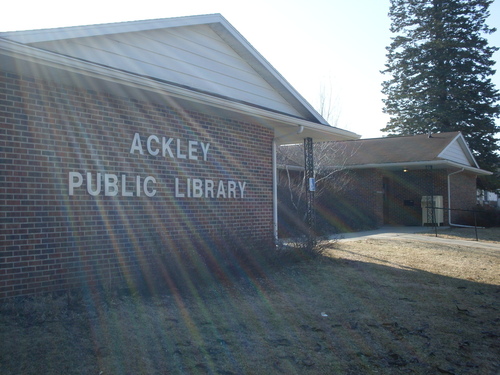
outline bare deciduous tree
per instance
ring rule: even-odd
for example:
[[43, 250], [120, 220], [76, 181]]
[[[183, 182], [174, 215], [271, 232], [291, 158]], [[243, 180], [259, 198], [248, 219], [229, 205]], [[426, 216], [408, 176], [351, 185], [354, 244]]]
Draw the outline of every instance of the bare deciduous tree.
[[[314, 174], [316, 181], [315, 197], [319, 200], [327, 189], [330, 193], [337, 193], [343, 191], [349, 185], [350, 175], [346, 165], [353, 151], [347, 147], [345, 142], [315, 142], [313, 146], [314, 160]], [[307, 183], [304, 172], [304, 148], [302, 144], [280, 146], [277, 151], [278, 167], [280, 169], [278, 185], [281, 189], [282, 194], [287, 194], [286, 199], [297, 214], [305, 217], [306, 213], [305, 205]], [[331, 81], [327, 80], [322, 85], [320, 90], [318, 111], [330, 124], [337, 127], [340, 119], [340, 98], [333, 99]]]
[[338, 95], [333, 98], [333, 91], [331, 81], [329, 78], [327, 82], [323, 81], [320, 87], [319, 102], [319, 106], [318, 111], [320, 114], [327, 122], [333, 126], [337, 126], [339, 122], [341, 113], [340, 109], [341, 107], [340, 103], [340, 99]]
[[[346, 163], [353, 151], [348, 151], [344, 142], [318, 142], [313, 144], [314, 160], [314, 173], [316, 181], [316, 197], [320, 198], [326, 189], [335, 192], [343, 191], [349, 183], [349, 174], [346, 168]], [[280, 174], [279, 186], [287, 187], [291, 202], [297, 211], [300, 206], [305, 199], [306, 185], [305, 176], [303, 172], [304, 164], [304, 149], [302, 145], [289, 145], [279, 147], [278, 154], [279, 168], [286, 172]]]

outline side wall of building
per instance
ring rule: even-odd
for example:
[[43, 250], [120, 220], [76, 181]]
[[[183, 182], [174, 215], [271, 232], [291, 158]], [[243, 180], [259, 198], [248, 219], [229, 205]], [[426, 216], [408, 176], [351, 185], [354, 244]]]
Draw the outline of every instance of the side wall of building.
[[[423, 221], [422, 200], [422, 196], [442, 196], [444, 207], [447, 207], [447, 197], [446, 170], [435, 170], [410, 170], [406, 172], [402, 171], [384, 171], [384, 224], [395, 225], [422, 225]], [[432, 222], [432, 217], [429, 217], [429, 221]], [[439, 214], [445, 214], [442, 210]]]
[[272, 131], [256, 124], [210, 116], [169, 105], [168, 97], [162, 105], [57, 84], [7, 73], [0, 73], [0, 193], [1, 213], [0, 298], [100, 284], [146, 277], [157, 270], [159, 256], [194, 251], [210, 259], [210, 252], [221, 237], [244, 239], [249, 238], [272, 239]]
[[[419, 226], [426, 222], [432, 223], [432, 216], [427, 217], [427, 209], [422, 204], [422, 196], [442, 196], [443, 210], [436, 210], [436, 219], [442, 217], [442, 225], [449, 225], [448, 205], [448, 175], [454, 171], [445, 169], [411, 170], [405, 172], [401, 170], [394, 171], [375, 169], [357, 169], [337, 172], [326, 182], [318, 183], [317, 189], [322, 191], [316, 198], [316, 211], [319, 234], [327, 233], [355, 231], [389, 225], [402, 225]], [[473, 219], [471, 212], [466, 211], [475, 208], [476, 192], [476, 176], [468, 171], [450, 176], [452, 220], [453, 224], [470, 224]], [[294, 234], [292, 228], [300, 227], [301, 219], [304, 215], [304, 199], [300, 200], [298, 191], [291, 191], [287, 186], [289, 179], [286, 171], [280, 170], [280, 234], [287, 236]], [[299, 189], [302, 174], [293, 171], [291, 180]], [[299, 211], [291, 203], [292, 197]]]
[[[442, 196], [443, 208], [442, 213], [443, 225], [449, 225], [449, 208], [451, 208], [451, 222], [455, 224], [465, 224], [466, 221], [470, 222], [472, 213], [467, 211], [474, 209], [476, 202], [476, 175], [469, 172], [464, 172], [453, 174], [456, 170], [437, 169], [433, 170], [423, 170], [387, 173], [386, 176], [389, 181], [389, 190], [386, 194], [389, 208], [385, 211], [387, 224], [422, 225], [422, 220], [428, 221], [432, 218], [424, 218], [422, 202], [422, 196], [428, 196], [432, 194], [436, 196]], [[451, 203], [448, 202], [448, 178], [450, 183]]]
[[[371, 229], [383, 224], [382, 205], [382, 177], [377, 171], [369, 170], [359, 170], [355, 171], [343, 170], [334, 173], [326, 179], [317, 176], [315, 200], [316, 223], [318, 235], [338, 233]], [[282, 168], [279, 172], [278, 192], [279, 210], [279, 235], [284, 238], [306, 232], [307, 230], [303, 222], [305, 215], [305, 200], [303, 174], [298, 171], [287, 171]]]
[[347, 170], [336, 172], [326, 184], [325, 192], [318, 199], [318, 212], [341, 232], [357, 231], [370, 229], [382, 225], [382, 180], [380, 175], [377, 171], [371, 170]]
[[466, 225], [474, 225], [473, 212], [461, 211], [459, 210], [474, 210], [477, 206], [477, 176], [469, 172], [461, 172], [450, 175], [449, 179], [451, 192], [450, 208], [452, 209], [451, 214], [451, 221], [453, 224]]

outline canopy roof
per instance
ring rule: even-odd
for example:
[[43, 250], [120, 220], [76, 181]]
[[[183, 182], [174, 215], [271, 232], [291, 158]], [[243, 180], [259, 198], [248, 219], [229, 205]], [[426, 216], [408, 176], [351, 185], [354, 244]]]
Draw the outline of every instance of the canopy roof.
[[[487, 175], [492, 173], [481, 169], [480, 169], [463, 136], [460, 132], [448, 132], [429, 135], [424, 134], [408, 136], [376, 138], [331, 143], [329, 148], [323, 147], [326, 155], [321, 155], [322, 163], [332, 168], [360, 169], [365, 168], [400, 169], [423, 169], [427, 166], [431, 165], [436, 168], [462, 168], [480, 174]], [[299, 169], [303, 166], [301, 146], [286, 146], [286, 151], [280, 155], [279, 165]]]

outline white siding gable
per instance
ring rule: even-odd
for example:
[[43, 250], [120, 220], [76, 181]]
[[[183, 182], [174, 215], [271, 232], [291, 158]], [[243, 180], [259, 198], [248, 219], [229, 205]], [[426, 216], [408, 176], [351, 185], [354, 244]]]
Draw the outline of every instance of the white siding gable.
[[445, 151], [440, 154], [440, 157], [452, 161], [462, 164], [466, 165], [470, 165], [470, 164], [462, 149], [457, 142], [453, 142], [453, 143], [449, 145]]
[[193, 25], [187, 26], [85, 37], [31, 43], [33, 46], [69, 56], [86, 60], [141, 75], [244, 102], [295, 116], [302, 117], [298, 110], [290, 103], [255, 70], [208, 25]]
[[461, 164], [478, 168], [478, 166], [465, 141], [462, 135], [460, 134], [438, 155], [438, 157], [454, 162]]

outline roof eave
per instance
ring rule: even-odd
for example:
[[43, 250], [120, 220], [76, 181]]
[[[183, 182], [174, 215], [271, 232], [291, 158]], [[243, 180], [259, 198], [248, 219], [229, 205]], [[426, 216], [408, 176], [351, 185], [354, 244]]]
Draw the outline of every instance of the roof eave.
[[321, 124], [329, 126], [328, 122], [321, 116], [283, 76], [253, 47], [243, 35], [239, 33], [237, 29], [232, 26], [224, 17], [220, 16], [220, 21], [212, 24], [211, 28], [234, 49], [272, 86], [287, 100], [297, 106], [301, 107], [316, 121]]
[[[429, 166], [436, 167], [442, 167], [453, 168], [458, 170], [462, 169], [479, 175], [492, 175], [492, 172], [469, 166], [446, 160], [435, 160], [433, 161], [400, 162], [396, 163], [380, 163], [353, 165], [331, 166], [326, 168], [333, 170], [345, 170], [368, 169], [381, 169], [392, 170], [396, 169], [421, 170]], [[277, 168], [302, 171], [305, 167], [296, 165], [288, 165], [280, 164]]]
[[179, 27], [201, 25], [208, 25], [241, 56], [282, 96], [305, 118], [310, 121], [329, 126], [328, 122], [305, 100], [261, 54], [219, 13], [214, 14], [136, 21], [102, 24], [98, 25], [76, 26], [51, 29], [20, 31], [0, 33], [1, 38], [25, 44], [34, 44], [42, 42], [85, 37], [99, 36], [120, 33], [134, 32]]
[[0, 37], [25, 44], [31, 44], [43, 42], [75, 38], [88, 37], [113, 34], [177, 27], [208, 24], [218, 22], [224, 19], [219, 13], [203, 15], [167, 18], [165, 19], [155, 19], [90, 25], [63, 27], [48, 29], [41, 29], [20, 31], [6, 32], [0, 33]]
[[411, 170], [412, 169], [424, 169], [428, 166], [437, 167], [444, 167], [455, 168], [459, 170], [462, 169], [475, 173], [479, 175], [492, 175], [493, 173], [489, 171], [484, 170], [470, 166], [447, 160], [433, 160], [431, 161], [422, 161], [406, 162], [388, 163], [370, 164], [354, 165], [344, 166], [341, 168], [348, 169], [366, 169], [370, 168], [387, 169], [394, 169], [398, 168]]
[[300, 139], [307, 137], [323, 140], [351, 140], [361, 137], [355, 133], [284, 114], [204, 93], [156, 80], [112, 68], [24, 45], [13, 41], [0, 38], [0, 54], [17, 59], [21, 59], [30, 63], [43, 65], [52, 68], [61, 69], [69, 72], [123, 85], [130, 87], [157, 93], [161, 95], [166, 95], [193, 102], [235, 112], [262, 119], [267, 126], [274, 129], [277, 134], [291, 128], [302, 126], [306, 129]]

